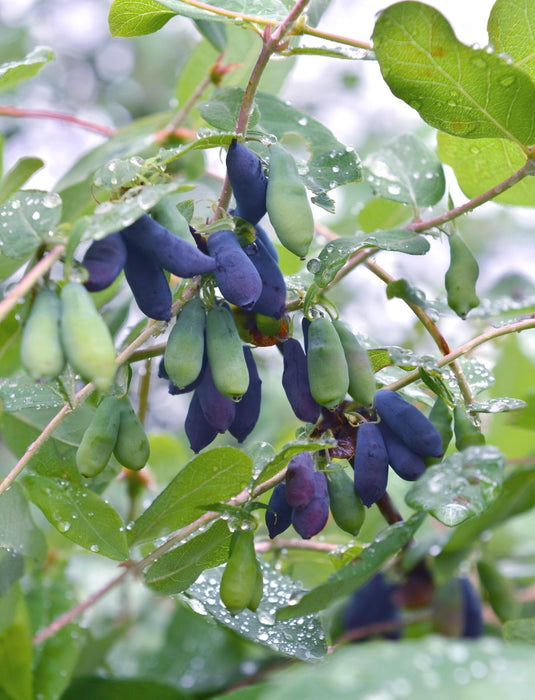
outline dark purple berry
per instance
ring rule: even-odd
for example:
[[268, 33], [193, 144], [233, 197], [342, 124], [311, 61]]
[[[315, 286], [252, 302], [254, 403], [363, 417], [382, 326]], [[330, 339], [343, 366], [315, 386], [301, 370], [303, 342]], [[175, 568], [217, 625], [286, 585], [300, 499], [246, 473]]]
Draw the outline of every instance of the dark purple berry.
[[245, 249], [250, 259], [260, 276], [262, 283], [262, 290], [260, 296], [252, 309], [257, 313], [279, 319], [284, 315], [286, 303], [286, 287], [284, 277], [277, 263], [273, 258], [261, 240], [259, 238], [253, 245], [249, 246]]
[[410, 450], [407, 446], [388, 426], [384, 421], [380, 421], [379, 426], [388, 455], [388, 461], [390, 465], [401, 478], [408, 481], [414, 481], [420, 477], [425, 471], [425, 462], [424, 457]]
[[[292, 524], [297, 533], [304, 539], [309, 539], [319, 533], [326, 526], [329, 516], [329, 502], [328, 495], [315, 495], [309, 503], [304, 508], [298, 509], [294, 508], [292, 515]], [[325, 480], [323, 473], [315, 472], [318, 474]]]
[[119, 232], [115, 232], [102, 239], [93, 241], [87, 250], [82, 261], [82, 265], [87, 269], [89, 277], [84, 285], [89, 292], [96, 292], [105, 289], [113, 283], [123, 269], [126, 262], [126, 257], [127, 253], [125, 244]]
[[354, 464], [354, 480], [355, 490], [364, 504], [368, 507], [377, 502], [384, 494], [386, 490], [388, 477], [388, 457], [381, 433], [377, 424], [373, 423], [364, 423], [358, 428]]
[[256, 236], [256, 240], [260, 240], [262, 242], [273, 259], [278, 263], [279, 259], [279, 255], [276, 247], [271, 239], [267, 233], [263, 228], [256, 224], [255, 228]]
[[243, 442], [253, 430], [257, 422], [260, 413], [261, 405], [261, 381], [251, 349], [247, 346], [243, 346], [245, 359], [249, 372], [249, 385], [246, 392], [235, 406], [235, 418], [232, 424], [229, 428], [229, 432], [240, 442]]
[[195, 453], [199, 452], [213, 441], [217, 435], [218, 431], [212, 426], [208, 422], [204, 416], [199, 399], [196, 392], [194, 392], [189, 406], [184, 425], [186, 434], [190, 443], [190, 447]]
[[127, 256], [124, 270], [126, 279], [130, 287], [138, 306], [143, 313], [151, 319], [169, 321], [171, 313], [172, 296], [168, 282], [163, 269], [149, 256], [136, 246], [132, 244], [127, 244]]
[[282, 384], [291, 407], [297, 418], [305, 422], [314, 423], [318, 420], [321, 408], [311, 395], [308, 374], [306, 355], [298, 339], [290, 338], [281, 345], [283, 357], [283, 365]]
[[209, 424], [221, 433], [225, 432], [233, 422], [235, 417], [235, 403], [228, 397], [220, 393], [215, 386], [209, 366], [207, 365], [204, 371], [200, 382], [196, 390], [204, 417]]
[[483, 634], [484, 626], [482, 611], [482, 606], [480, 597], [469, 579], [461, 576], [458, 580], [461, 590], [462, 603], [463, 609], [463, 627], [461, 636], [467, 638], [475, 638], [479, 637]]
[[240, 245], [234, 233], [229, 230], [221, 230], [210, 234], [207, 243], [208, 249], [216, 265], [214, 273], [215, 278], [221, 292], [227, 301], [247, 310], [252, 309], [262, 293], [262, 281], [258, 272], [248, 256]]
[[[348, 632], [382, 623], [395, 622], [400, 619], [400, 611], [393, 601], [394, 585], [387, 582], [382, 573], [377, 573], [363, 585], [353, 593], [345, 609], [343, 619], [344, 627]], [[390, 639], [398, 639], [400, 635], [399, 629], [380, 635]], [[359, 641], [367, 637], [361, 637]]]
[[374, 399], [374, 407], [380, 417], [397, 436], [414, 452], [422, 456], [439, 457], [443, 454], [442, 441], [439, 431], [423, 413], [397, 393], [386, 389], [382, 389], [376, 392]]
[[286, 500], [292, 507], [298, 509], [303, 508], [308, 505], [315, 495], [316, 485], [314, 477], [315, 473], [312, 458], [309, 452], [304, 452], [295, 456], [288, 464], [286, 475]]
[[147, 214], [145, 214], [135, 222], [122, 230], [121, 234], [127, 243], [132, 243], [153, 259], [159, 266], [173, 274], [182, 277], [189, 277], [212, 272], [215, 267], [213, 259], [200, 251], [195, 245], [172, 233]]
[[229, 147], [226, 159], [227, 173], [236, 201], [236, 215], [255, 225], [266, 214], [266, 199], [267, 179], [264, 173], [260, 159], [248, 148], [234, 139]]
[[285, 483], [281, 482], [274, 487], [273, 491], [268, 504], [271, 510], [266, 510], [265, 515], [265, 522], [269, 533], [269, 537], [272, 539], [286, 530], [290, 526], [292, 518], [292, 507], [287, 503], [285, 495]]

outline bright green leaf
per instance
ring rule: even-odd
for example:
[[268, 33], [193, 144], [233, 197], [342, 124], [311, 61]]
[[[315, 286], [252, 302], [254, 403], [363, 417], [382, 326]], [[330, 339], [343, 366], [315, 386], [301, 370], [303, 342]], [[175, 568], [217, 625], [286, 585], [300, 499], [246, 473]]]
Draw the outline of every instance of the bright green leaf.
[[323, 632], [318, 617], [311, 615], [304, 617], [296, 615], [300, 620], [276, 620], [276, 611], [283, 606], [288, 606], [300, 590], [294, 581], [262, 563], [262, 569], [264, 585], [264, 595], [256, 612], [245, 609], [233, 617], [221, 603], [219, 591], [221, 577], [224, 570], [223, 566], [203, 572], [195, 584], [188, 589], [187, 594], [193, 598], [220, 623], [233, 630], [245, 638], [269, 647], [277, 652], [310, 662], [324, 657], [327, 651]]
[[406, 134], [398, 137], [368, 157], [364, 164], [367, 180], [375, 194], [387, 199], [411, 205], [415, 208], [432, 206], [441, 200], [445, 190], [445, 179], [442, 166], [435, 153], [427, 148], [420, 139], [411, 134]]
[[535, 6], [532, 0], [496, 0], [492, 8], [488, 22], [489, 41], [496, 51], [508, 54], [514, 62], [515, 66], [525, 71], [535, 81], [535, 54], [533, 41], [535, 34]]
[[43, 46], [35, 49], [31, 52], [23, 59], [19, 61], [11, 61], [0, 65], [0, 91], [11, 89], [20, 82], [27, 80], [37, 74], [41, 69], [45, 65], [54, 57], [53, 53], [51, 49]]
[[22, 157], [16, 162], [8, 172], [4, 175], [0, 181], [0, 204], [2, 204], [13, 194], [22, 187], [35, 172], [44, 166], [44, 162], [41, 159], [33, 157]]
[[449, 23], [436, 9], [418, 2], [400, 2], [388, 8], [379, 15], [373, 34], [374, 49], [384, 78], [393, 93], [418, 111], [421, 117], [432, 126], [453, 135], [475, 138], [507, 138], [522, 146], [531, 146], [535, 140], [535, 121], [533, 117], [533, 105], [535, 101], [535, 86], [524, 72], [497, 55], [465, 45], [458, 41]]
[[442, 523], [450, 527], [457, 525], [470, 518], [483, 512], [497, 496], [501, 488], [505, 463], [505, 458], [499, 450], [490, 444], [468, 448], [448, 456], [440, 463], [429, 467], [406, 495], [406, 501], [412, 508], [429, 512]]
[[527, 643], [531, 645], [535, 645], [535, 618], [526, 618], [504, 622], [503, 635], [505, 640], [509, 641], [519, 641]]
[[108, 17], [110, 32], [112, 36], [129, 37], [149, 34], [157, 31], [169, 21], [176, 14], [154, 0], [113, 0]]
[[184, 591], [192, 584], [205, 569], [217, 566], [225, 562], [228, 558], [230, 541], [232, 535], [225, 521], [219, 520], [206, 531], [189, 540], [184, 544], [164, 554], [146, 571], [145, 582], [150, 588], [161, 594], [172, 594]]
[[335, 600], [346, 596], [362, 585], [381, 568], [388, 559], [409, 542], [423, 521], [423, 514], [416, 514], [406, 521], [394, 524], [381, 531], [373, 542], [362, 551], [356, 562], [343, 567], [330, 576], [326, 581], [310, 591], [304, 593], [295, 604], [279, 609], [277, 613], [277, 619], [286, 620], [322, 610]]
[[[439, 132], [438, 137], [438, 154], [442, 162], [453, 167], [459, 185], [467, 197], [473, 198], [487, 191], [501, 182], [525, 165], [526, 158], [520, 147], [516, 144], [504, 139], [466, 139]], [[527, 177], [494, 198], [494, 201], [506, 204], [514, 204], [522, 206], [535, 206], [535, 178]]]
[[123, 522], [115, 510], [92, 491], [84, 487], [59, 479], [35, 475], [31, 475], [24, 478], [31, 500], [40, 508], [47, 519], [58, 531], [77, 544], [92, 552], [99, 553], [112, 559], [121, 561], [128, 559], [128, 550]]
[[[0, 377], [8, 377], [20, 368], [20, 355], [21, 327], [20, 322], [17, 317], [19, 310], [15, 309], [3, 319], [0, 325]], [[0, 255], [0, 266], [2, 260], [10, 260]], [[0, 280], [2, 276], [0, 273]]]
[[210, 450], [193, 458], [159, 495], [137, 520], [129, 533], [130, 542], [144, 542], [169, 533], [186, 525], [200, 517], [203, 508], [206, 504], [228, 500], [246, 488], [252, 475], [252, 460], [239, 449], [228, 447], [223, 447]]
[[375, 197], [372, 199], [368, 200], [358, 214], [357, 220], [359, 225], [365, 233], [371, 233], [379, 229], [395, 229], [403, 223], [410, 219], [411, 211], [407, 206], [402, 203], [380, 197]]

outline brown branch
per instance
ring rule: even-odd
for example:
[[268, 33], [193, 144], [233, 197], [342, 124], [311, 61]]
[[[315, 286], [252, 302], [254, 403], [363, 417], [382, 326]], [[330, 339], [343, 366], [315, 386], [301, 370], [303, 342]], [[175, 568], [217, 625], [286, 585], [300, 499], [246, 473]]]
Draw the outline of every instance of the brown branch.
[[73, 124], [82, 128], [96, 132], [106, 137], [110, 137], [115, 133], [115, 129], [91, 122], [72, 115], [41, 109], [20, 108], [4, 105], [0, 105], [0, 115], [18, 117], [43, 118], [57, 120]]

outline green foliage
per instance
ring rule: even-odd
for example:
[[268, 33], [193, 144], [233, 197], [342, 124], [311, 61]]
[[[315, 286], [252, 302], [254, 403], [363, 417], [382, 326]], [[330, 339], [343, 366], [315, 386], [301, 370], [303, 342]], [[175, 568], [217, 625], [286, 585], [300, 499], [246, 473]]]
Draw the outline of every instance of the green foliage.
[[[95, 78], [94, 102], [119, 128], [93, 126], [101, 134], [53, 185], [33, 186], [34, 174], [46, 181], [50, 162], [20, 151], [18, 130], [7, 128], [0, 196], [0, 699], [139, 698], [247, 698], [399, 696], [450, 698], [453, 684], [460, 697], [530, 697], [533, 683], [530, 661], [534, 636], [530, 539], [535, 507], [533, 314], [535, 281], [517, 263], [533, 259], [530, 213], [499, 205], [534, 206], [535, 6], [528, 0], [496, 0], [487, 21], [489, 47], [466, 46], [432, 3], [396, 2], [377, 16], [371, 46], [361, 36], [337, 36], [318, 21], [335, 0], [221, 0], [209, 5], [181, 0], [114, 0], [106, 7], [113, 44], [132, 54], [132, 70], [118, 81], [102, 43], [88, 48], [85, 66]], [[128, 259], [113, 285], [93, 295], [85, 291], [83, 259], [89, 243], [117, 232], [147, 215], [206, 254], [212, 233], [227, 229], [252, 260], [264, 246], [281, 269], [275, 282], [258, 266], [263, 296], [286, 290], [286, 308], [264, 316], [228, 302], [214, 272], [183, 279], [158, 270], [176, 322], [147, 320], [133, 302]], [[442, 440], [423, 474], [409, 484], [391, 470], [386, 494], [368, 509], [359, 500], [352, 480], [360, 424], [381, 422], [373, 407], [377, 388], [394, 390], [435, 424]], [[47, 93], [59, 102], [45, 115], [81, 128], [60, 95], [70, 68], [58, 38], [56, 74], [51, 48], [38, 48], [0, 66], [0, 85], [19, 106]], [[224, 167], [226, 150], [236, 137], [256, 153], [267, 180], [264, 231], [238, 217]], [[293, 457], [309, 451], [314, 467], [314, 502], [330, 500], [330, 516], [319, 536], [303, 541], [291, 524], [296, 509], [284, 512], [286, 468]], [[385, 84], [426, 122], [400, 134], [386, 98], [389, 134], [367, 115], [384, 109], [360, 78], [360, 59], [377, 61]], [[357, 590], [379, 572], [392, 588], [396, 619], [347, 629], [347, 607]], [[281, 355], [288, 337], [307, 347], [302, 383], [319, 415], [314, 424], [297, 420], [284, 392]], [[476, 614], [487, 622], [481, 642], [445, 638], [460, 635], [466, 622], [459, 577], [470, 575]], [[328, 59], [328, 79], [320, 76], [303, 101], [291, 72], [298, 54], [308, 70]], [[3, 60], [24, 54], [34, 16], [29, 13], [20, 37], [4, 42]], [[2, 118], [41, 115], [40, 110], [5, 107]], [[384, 634], [400, 635], [398, 641], [340, 645]], [[353, 112], [340, 139], [335, 115]], [[201, 450], [192, 457], [190, 432], [197, 430]], [[271, 539], [273, 521], [289, 526]], [[150, 96], [156, 82], [161, 91], [159, 107]], [[207, 366], [214, 381], [213, 393], [207, 391]], [[21, 129], [35, 130], [36, 120], [25, 120]], [[459, 187], [471, 201], [454, 201]], [[138, 243], [128, 240], [131, 263]], [[134, 110], [137, 91], [147, 99]]]

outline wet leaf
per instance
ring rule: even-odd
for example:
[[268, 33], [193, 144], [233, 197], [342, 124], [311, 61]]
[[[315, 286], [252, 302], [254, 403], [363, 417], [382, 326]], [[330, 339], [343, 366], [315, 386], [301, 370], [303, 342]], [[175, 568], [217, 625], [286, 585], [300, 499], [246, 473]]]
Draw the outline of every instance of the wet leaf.
[[50, 61], [54, 58], [53, 50], [45, 46], [41, 46], [30, 52], [24, 59], [17, 61], [12, 61], [0, 64], [0, 91], [11, 89], [20, 82], [27, 80], [35, 75]]
[[0, 208], [0, 253], [13, 258], [17, 258], [31, 254], [42, 242], [50, 242], [61, 216], [62, 206], [62, 201], [58, 194], [34, 190], [23, 190], [12, 195]]

